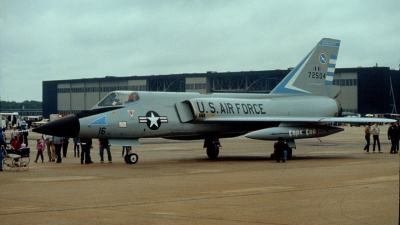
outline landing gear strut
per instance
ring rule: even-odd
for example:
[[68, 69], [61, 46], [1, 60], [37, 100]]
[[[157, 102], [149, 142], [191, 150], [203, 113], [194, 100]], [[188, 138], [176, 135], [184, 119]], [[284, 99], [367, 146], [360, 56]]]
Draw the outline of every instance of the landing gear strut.
[[204, 142], [204, 148], [207, 148], [207, 155], [210, 159], [214, 159], [218, 157], [219, 153], [219, 148], [221, 147], [218, 136], [217, 135], [210, 137], [206, 137], [205, 141]]
[[133, 153], [131, 153], [131, 147], [128, 147], [126, 151], [126, 155], [125, 155], [124, 159], [127, 164], [133, 164], [137, 163], [139, 158], [137, 154]]

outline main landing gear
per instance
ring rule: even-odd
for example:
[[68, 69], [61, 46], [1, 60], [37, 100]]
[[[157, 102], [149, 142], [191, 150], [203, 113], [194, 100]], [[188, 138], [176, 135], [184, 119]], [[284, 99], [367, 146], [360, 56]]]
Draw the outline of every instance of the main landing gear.
[[210, 159], [214, 159], [218, 157], [219, 153], [219, 148], [221, 147], [218, 136], [213, 136], [209, 137], [206, 137], [205, 141], [204, 142], [204, 148], [207, 148], [206, 153], [207, 151], [207, 155]]
[[131, 153], [131, 147], [128, 147], [126, 151], [126, 155], [125, 155], [124, 159], [127, 164], [135, 164], [137, 163], [139, 158], [137, 154], [133, 153]]

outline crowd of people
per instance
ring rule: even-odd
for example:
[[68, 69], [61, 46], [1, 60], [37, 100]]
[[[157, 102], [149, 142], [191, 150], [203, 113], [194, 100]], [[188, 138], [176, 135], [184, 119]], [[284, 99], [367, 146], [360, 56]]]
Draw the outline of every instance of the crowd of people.
[[[6, 141], [7, 139], [5, 135], [3, 135], [3, 129], [4, 128], [0, 127], [0, 147], [4, 146], [5, 147], [9, 144], [10, 144], [12, 149], [16, 150], [20, 150], [25, 149], [28, 147], [28, 138], [29, 132], [26, 127], [28, 126], [24, 120], [21, 125], [17, 127], [16, 125], [13, 126], [11, 131], [9, 132], [10, 134], [10, 141], [8, 144]], [[0, 171], [3, 171], [2, 165], [3, 163], [3, 154], [4, 153], [0, 154]]]
[[[69, 143], [69, 138], [64, 137], [60, 137], [48, 135], [43, 135], [43, 139], [45, 143], [43, 149], [47, 149], [48, 157], [50, 162], [62, 163], [62, 158], [67, 157], [67, 151]], [[92, 138], [73, 138], [74, 147], [74, 157], [80, 158], [81, 164], [89, 164], [93, 163], [90, 153], [93, 148]], [[103, 161], [104, 149], [107, 149], [108, 159], [109, 163], [112, 163], [112, 158], [110, 150], [110, 145], [107, 139], [99, 139], [99, 154], [101, 158], [101, 163], [105, 162]], [[37, 159], [34, 161], [37, 162]], [[38, 142], [39, 145], [39, 139]]]
[[[67, 153], [69, 142], [69, 138], [49, 135], [42, 135], [42, 139], [36, 139], [36, 148], [37, 152], [36, 157], [34, 162], [37, 163], [40, 159], [43, 164], [45, 160], [44, 153], [47, 148], [48, 161], [51, 162], [61, 163], [63, 158], [67, 157]], [[29, 132], [26, 128], [26, 126], [22, 126], [18, 127], [14, 126], [11, 131], [6, 132], [10, 134], [10, 142], [8, 143], [6, 142], [7, 138], [3, 133], [2, 127], [0, 127], [0, 147], [4, 146], [6, 149], [9, 145], [12, 150], [20, 150], [28, 147], [28, 136]], [[93, 149], [92, 138], [73, 138], [74, 148], [74, 157], [80, 158], [81, 164], [89, 164], [93, 163], [90, 154], [92, 147]], [[108, 159], [109, 163], [112, 163], [112, 158], [110, 148], [110, 144], [107, 139], [99, 139], [98, 145], [99, 147], [100, 162], [103, 163], [104, 161], [103, 157], [104, 153], [104, 149], [106, 149], [108, 155]], [[0, 154], [0, 171], [3, 171], [2, 164], [3, 158], [3, 154]]]
[[[379, 136], [380, 134], [380, 130], [379, 123], [375, 123], [373, 126], [372, 123], [368, 123], [365, 128], [365, 136], [366, 144], [363, 150], [370, 154], [370, 137], [372, 134], [373, 138], [373, 145], [372, 152], [375, 153], [376, 147], [377, 145], [378, 147], [378, 153], [382, 153]], [[400, 129], [399, 122], [390, 123], [387, 132], [388, 141], [389, 139], [391, 142], [390, 154], [397, 154], [399, 151]]]

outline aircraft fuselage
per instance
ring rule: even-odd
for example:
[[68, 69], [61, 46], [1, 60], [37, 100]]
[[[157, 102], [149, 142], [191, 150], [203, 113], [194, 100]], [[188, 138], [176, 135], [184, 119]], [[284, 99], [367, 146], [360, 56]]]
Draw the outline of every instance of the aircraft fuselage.
[[[339, 110], [336, 101], [326, 97], [309, 95], [293, 96], [275, 96], [261, 95], [265, 98], [252, 99], [243, 97], [239, 98], [221, 96], [217, 94], [209, 95], [203, 95], [196, 93], [167, 93], [137, 92], [140, 100], [130, 104], [125, 104], [119, 108], [115, 108], [109, 111], [87, 117], [79, 118], [80, 131], [78, 137], [107, 138], [138, 138], [180, 136], [194, 136], [209, 133], [230, 134], [242, 134], [254, 130], [278, 125], [277, 123], [242, 121], [231, 121], [230, 118], [242, 118], [283, 117], [310, 117], [323, 116], [330, 117], [337, 116]], [[216, 123], [206, 123], [209, 118], [227, 120]]]

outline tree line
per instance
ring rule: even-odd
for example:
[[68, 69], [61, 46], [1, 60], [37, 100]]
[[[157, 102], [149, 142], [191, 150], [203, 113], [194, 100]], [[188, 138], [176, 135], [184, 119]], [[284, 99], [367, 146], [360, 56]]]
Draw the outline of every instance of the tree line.
[[29, 101], [27, 100], [22, 102], [8, 101], [0, 101], [0, 109], [6, 110], [7, 109], [20, 109], [24, 108], [25, 109], [42, 109], [42, 102], [36, 101]]

